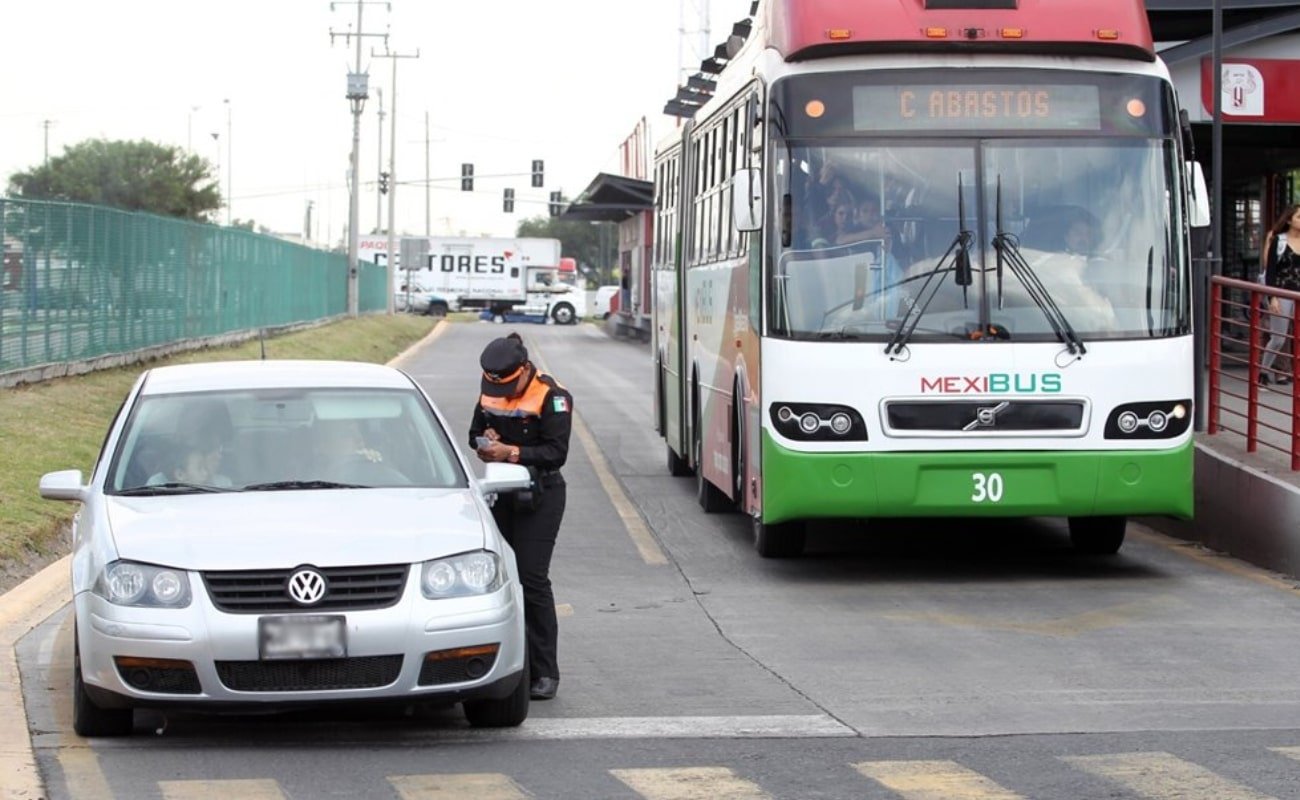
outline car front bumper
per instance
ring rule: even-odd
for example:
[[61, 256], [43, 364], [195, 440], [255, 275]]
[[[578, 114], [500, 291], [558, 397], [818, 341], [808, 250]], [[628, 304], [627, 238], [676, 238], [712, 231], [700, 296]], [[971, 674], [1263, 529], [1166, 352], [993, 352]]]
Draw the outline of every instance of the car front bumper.
[[[87, 693], [102, 707], [189, 706], [199, 708], [258, 708], [311, 706], [334, 702], [452, 703], [470, 699], [507, 696], [516, 686], [525, 664], [523, 604], [519, 584], [513, 580], [492, 594], [474, 597], [428, 600], [419, 592], [419, 569], [412, 569], [399, 601], [389, 608], [355, 611], [298, 612], [345, 616], [347, 656], [329, 659], [261, 659], [259, 649], [259, 618], [283, 613], [228, 613], [215, 608], [199, 575], [190, 573], [192, 600], [186, 609], [120, 607], [89, 591], [75, 597], [80, 666]], [[446, 659], [467, 647], [471, 656]]]

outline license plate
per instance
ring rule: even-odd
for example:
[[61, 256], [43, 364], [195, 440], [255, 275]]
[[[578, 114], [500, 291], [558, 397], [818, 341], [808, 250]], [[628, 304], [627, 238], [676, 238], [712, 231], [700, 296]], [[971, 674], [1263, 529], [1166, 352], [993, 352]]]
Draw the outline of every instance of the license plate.
[[259, 655], [262, 660], [287, 659], [342, 658], [346, 656], [346, 621], [343, 615], [297, 615], [259, 618]]

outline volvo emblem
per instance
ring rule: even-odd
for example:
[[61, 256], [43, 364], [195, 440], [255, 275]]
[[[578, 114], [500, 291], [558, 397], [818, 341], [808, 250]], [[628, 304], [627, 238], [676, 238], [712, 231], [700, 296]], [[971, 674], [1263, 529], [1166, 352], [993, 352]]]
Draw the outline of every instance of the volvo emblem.
[[1006, 400], [994, 406], [989, 406], [979, 407], [976, 411], [975, 419], [964, 427], [962, 431], [970, 431], [982, 428], [995, 427], [998, 414], [1010, 405]]
[[292, 573], [288, 579], [287, 592], [290, 599], [302, 606], [309, 606], [314, 605], [324, 599], [328, 586], [326, 579], [319, 571], [311, 568], [301, 568]]

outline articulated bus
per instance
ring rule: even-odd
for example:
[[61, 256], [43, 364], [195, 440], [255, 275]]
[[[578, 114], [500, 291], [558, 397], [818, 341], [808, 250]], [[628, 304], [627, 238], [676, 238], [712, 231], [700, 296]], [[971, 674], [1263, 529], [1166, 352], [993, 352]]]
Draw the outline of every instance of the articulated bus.
[[657, 424], [673, 475], [695, 474], [699, 501], [707, 512], [737, 508], [752, 519], [755, 548], [766, 558], [801, 554], [809, 519], [1066, 516], [1074, 548], [1101, 555], [1119, 550], [1129, 515], [1191, 516], [1193, 345], [1189, 226], [1208, 223], [1208, 202], [1167, 69], [1156, 56], [1142, 0], [761, 0], [743, 44], [731, 54], [707, 97], [655, 154], [654, 313]]

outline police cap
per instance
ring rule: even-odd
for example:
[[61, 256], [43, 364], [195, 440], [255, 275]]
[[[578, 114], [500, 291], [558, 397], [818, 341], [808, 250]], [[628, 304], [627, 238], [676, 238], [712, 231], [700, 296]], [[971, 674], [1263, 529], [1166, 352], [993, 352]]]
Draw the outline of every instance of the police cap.
[[489, 396], [502, 397], [512, 396], [521, 371], [528, 361], [528, 352], [518, 334], [511, 334], [507, 336], [495, 339], [486, 346], [480, 357], [480, 365], [483, 371], [481, 386], [482, 393]]

